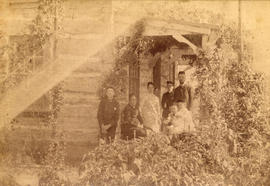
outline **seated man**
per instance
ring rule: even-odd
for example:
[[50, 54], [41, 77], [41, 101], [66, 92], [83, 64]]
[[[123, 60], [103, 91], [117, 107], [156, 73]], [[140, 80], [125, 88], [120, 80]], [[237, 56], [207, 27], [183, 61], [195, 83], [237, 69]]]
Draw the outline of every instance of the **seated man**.
[[191, 112], [186, 108], [186, 104], [185, 101], [181, 100], [178, 100], [177, 103], [177, 108], [176, 105], [173, 105], [171, 109], [172, 111], [169, 116], [166, 122], [172, 124], [167, 127], [167, 129], [169, 134], [171, 135], [185, 133], [190, 133], [195, 132], [195, 125], [194, 125]]
[[137, 99], [135, 95], [133, 94], [131, 94], [129, 103], [124, 109], [122, 114], [121, 131], [121, 135], [123, 139], [131, 139], [135, 137], [145, 137], [146, 135], [146, 131], [143, 127], [143, 121], [138, 108], [137, 107]]

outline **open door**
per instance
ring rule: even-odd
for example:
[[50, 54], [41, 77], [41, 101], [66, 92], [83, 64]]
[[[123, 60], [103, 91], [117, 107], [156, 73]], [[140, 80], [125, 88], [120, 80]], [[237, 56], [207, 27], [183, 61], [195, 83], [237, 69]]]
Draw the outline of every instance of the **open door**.
[[154, 85], [157, 90], [155, 91], [156, 97], [157, 95], [160, 99], [161, 87], [161, 60], [160, 57], [153, 68], [153, 81]]
[[129, 67], [129, 94], [135, 94], [137, 98], [138, 102], [140, 99], [139, 95], [140, 89], [140, 65], [139, 67], [138, 63], [133, 63], [135, 64], [130, 64]]

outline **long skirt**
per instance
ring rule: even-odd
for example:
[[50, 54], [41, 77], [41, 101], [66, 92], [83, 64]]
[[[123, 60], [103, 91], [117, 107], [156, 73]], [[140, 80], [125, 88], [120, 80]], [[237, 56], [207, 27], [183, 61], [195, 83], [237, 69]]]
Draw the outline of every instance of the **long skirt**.
[[160, 118], [156, 115], [152, 113], [148, 112], [145, 112], [144, 114], [143, 112], [144, 126], [147, 128], [157, 133], [160, 132], [161, 127], [161, 123]]
[[125, 140], [127, 140], [141, 137], [145, 137], [146, 135], [146, 130], [144, 128], [140, 128], [135, 126], [122, 125], [121, 128], [121, 138]]

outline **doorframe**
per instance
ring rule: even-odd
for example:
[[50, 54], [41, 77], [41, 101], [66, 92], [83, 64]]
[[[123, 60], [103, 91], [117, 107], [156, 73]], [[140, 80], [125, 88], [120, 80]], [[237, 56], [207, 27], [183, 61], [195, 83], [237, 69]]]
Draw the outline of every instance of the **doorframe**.
[[[129, 96], [131, 93], [135, 94], [137, 98], [138, 102], [139, 105], [140, 95], [140, 65], [138, 64], [129, 64], [128, 67], [128, 73], [129, 71], [128, 76], [129, 82], [128, 91], [129, 95], [128, 94], [128, 99], [129, 101]], [[131, 77], [134, 75], [130, 74], [133, 72], [133, 74], [135, 70], [136, 72], [136, 77]], [[135, 86], [137, 87], [134, 88], [134, 80], [136, 80], [137, 81]], [[135, 91], [130, 89], [134, 89], [133, 88], [135, 89]]]
[[161, 93], [161, 58], [159, 58], [154, 66], [152, 71], [153, 75], [153, 81], [155, 88], [158, 88], [158, 92], [157, 95], [160, 99]]

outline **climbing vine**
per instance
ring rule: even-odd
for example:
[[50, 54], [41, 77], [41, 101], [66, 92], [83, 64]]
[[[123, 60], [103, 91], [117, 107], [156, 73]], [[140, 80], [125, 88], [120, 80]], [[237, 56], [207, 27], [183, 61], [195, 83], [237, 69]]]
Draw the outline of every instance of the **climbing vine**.
[[103, 82], [102, 83], [100, 88], [99, 93], [100, 96], [104, 96], [104, 88], [108, 87], [108, 86], [112, 87], [116, 90], [116, 94], [120, 97], [121, 97], [125, 96], [127, 92], [127, 87], [125, 86], [129, 83], [127, 82], [128, 78], [128, 72], [126, 68], [129, 64], [138, 64], [139, 62], [139, 56], [141, 51], [144, 51], [143, 47], [147, 46], [142, 38], [142, 36], [144, 29], [144, 21], [142, 20], [136, 23], [132, 32], [131, 37], [125, 37], [123, 36], [118, 38], [115, 44], [114, 49], [115, 47], [114, 58], [114, 63], [115, 65], [110, 73], [105, 77]]
[[[196, 65], [196, 75], [199, 82], [199, 86], [197, 92], [200, 98], [200, 108], [203, 113], [207, 115], [206, 119], [200, 122], [202, 140], [209, 141], [210, 149], [219, 162], [226, 162], [226, 168], [236, 169], [238, 170], [228, 171], [225, 175], [229, 184], [257, 185], [265, 183], [268, 173], [264, 172], [270, 169], [264, 166], [269, 160], [268, 152], [270, 148], [265, 144], [270, 144], [266, 136], [270, 134], [269, 128], [264, 110], [264, 95], [263, 78], [262, 74], [257, 73], [252, 70], [250, 65], [252, 60], [246, 45], [244, 43], [244, 49], [240, 61], [239, 54], [239, 39], [236, 31], [231, 27], [223, 27], [226, 29], [221, 28], [221, 35], [215, 47], [201, 52]], [[245, 167], [245, 170], [240, 168], [235, 167]], [[246, 166], [252, 162], [252, 165]]]
[[139, 65], [143, 62], [143, 58], [148, 58], [149, 67], [153, 67], [160, 57], [160, 54], [165, 51], [170, 47], [174, 45], [180, 45], [177, 41], [171, 37], [158, 37], [157, 39], [154, 37], [147, 37], [143, 36], [145, 28], [145, 21], [146, 20], [142, 19], [135, 24], [131, 32], [131, 36], [122, 36], [117, 38], [114, 48], [115, 49], [114, 58], [114, 67], [110, 73], [108, 73], [101, 84], [99, 92], [98, 92], [100, 96], [104, 96], [104, 88], [108, 87], [113, 87], [116, 91], [117, 95], [121, 95], [118, 97], [122, 97], [126, 95], [128, 87], [127, 88], [128, 82], [128, 74], [127, 67], [130, 65]]
[[[269, 154], [270, 150], [269, 136], [270, 132], [269, 125], [266, 117], [264, 96], [263, 75], [252, 70], [251, 65], [252, 59], [248, 45], [244, 43], [243, 49], [240, 56], [240, 40], [237, 25], [233, 24], [221, 24], [219, 30], [219, 37], [213, 45], [209, 46], [204, 50], [200, 50], [198, 55], [194, 63], [196, 70], [195, 74], [199, 85], [196, 92], [200, 100], [200, 122], [197, 127], [198, 129], [197, 137], [180, 140], [180, 144], [176, 144], [178, 152], [178, 158], [173, 160], [175, 151], [163, 144], [159, 149], [160, 138], [156, 140], [157, 136], [145, 139], [143, 144], [137, 145], [138, 141], [126, 142], [119, 141], [110, 146], [102, 146], [95, 149], [86, 155], [86, 159], [83, 163], [84, 170], [83, 172], [82, 183], [87, 183], [99, 185], [109, 181], [113, 185], [119, 185], [132, 184], [133, 181], [148, 185], [179, 184], [178, 179], [182, 181], [186, 184], [208, 184], [213, 185], [218, 183], [221, 185], [267, 185], [269, 182], [270, 158]], [[176, 168], [189, 165], [187, 160], [179, 164], [178, 160], [184, 159], [183, 154], [193, 159], [193, 168], [188, 168], [180, 171]], [[133, 61], [137, 62], [136, 52], [132, 49], [126, 51], [126, 56], [134, 56], [131, 58], [127, 57], [123, 58], [128, 62]], [[194, 144], [201, 143], [193, 152], [190, 143]], [[154, 44], [152, 43], [143, 49], [150, 51]], [[164, 177], [158, 173], [167, 174], [166, 170], [170, 170], [169, 177]], [[195, 168], [199, 163], [203, 170], [199, 170]], [[148, 155], [152, 156], [151, 161], [147, 159]], [[111, 171], [107, 171], [106, 167], [111, 167]], [[170, 160], [179, 166], [171, 164]], [[198, 157], [206, 158], [206, 160], [202, 160]], [[157, 162], [155, 158], [161, 158]], [[95, 177], [102, 174], [102, 177]], [[182, 175], [180, 179], [177, 175]], [[196, 153], [200, 154], [197, 158]], [[142, 149], [138, 150], [142, 145]]]
[[[42, 162], [43, 168], [39, 176], [39, 185], [57, 185], [68, 184], [63, 178], [59, 176], [59, 172], [65, 170], [66, 166], [65, 161], [66, 153], [66, 149], [65, 134], [57, 128], [58, 115], [61, 110], [64, 101], [63, 96], [63, 92], [64, 84], [61, 82], [49, 91], [50, 98], [50, 112], [47, 123], [49, 128], [52, 130], [52, 134], [49, 145], [47, 154]], [[41, 43], [44, 45], [47, 40], [52, 36], [55, 37], [56, 32], [61, 29], [60, 25], [63, 16], [62, 9], [63, 0], [44, 0], [40, 2], [39, 10], [40, 14], [36, 18], [34, 22], [35, 26], [32, 28], [32, 32], [38, 35]], [[57, 43], [54, 43], [53, 48], [54, 52], [57, 46]]]
[[62, 6], [63, 0], [40, 0], [39, 3], [36, 16], [31, 23], [24, 28], [24, 32], [19, 36], [14, 36], [10, 38], [10, 42], [4, 48], [8, 55], [8, 59], [7, 76], [0, 82], [2, 87], [2, 92], [10, 88], [15, 86], [41, 66], [44, 62], [43, 57], [45, 49], [51, 44], [49, 40], [57, 31], [61, 29], [60, 24], [62, 20], [63, 15], [62, 10]]

